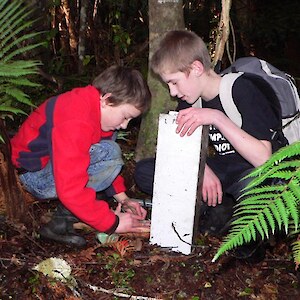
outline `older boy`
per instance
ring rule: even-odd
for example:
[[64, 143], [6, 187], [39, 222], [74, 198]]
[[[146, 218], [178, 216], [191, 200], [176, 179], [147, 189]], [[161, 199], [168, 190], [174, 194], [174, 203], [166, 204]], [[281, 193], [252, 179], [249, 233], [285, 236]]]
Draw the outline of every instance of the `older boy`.
[[[221, 225], [217, 219], [212, 219], [214, 223], [210, 223], [211, 232], [218, 233], [224, 226], [226, 221], [231, 217], [232, 201], [239, 197], [241, 189], [245, 186], [246, 182], [240, 182], [241, 178], [255, 167], [260, 166], [271, 156], [273, 143], [271, 128], [280, 128], [280, 122], [273, 112], [264, 94], [249, 80], [242, 76], [235, 81], [232, 92], [234, 101], [242, 116], [243, 123], [241, 128], [228, 118], [223, 109], [219, 96], [219, 90], [222, 77], [211, 68], [211, 60], [206, 46], [200, 37], [190, 31], [169, 31], [162, 39], [158, 48], [151, 59], [151, 68], [168, 85], [171, 96], [178, 98], [191, 106], [201, 96], [203, 108], [190, 107], [179, 111], [177, 119], [178, 125], [176, 131], [180, 136], [191, 135], [199, 125], [210, 125], [209, 137], [216, 153], [213, 157], [209, 157], [205, 167], [202, 194], [204, 200], [212, 212], [221, 209], [222, 213], [227, 213], [227, 217]], [[154, 160], [149, 159], [138, 162], [135, 175], [137, 185], [147, 192], [152, 192], [151, 187], [153, 180]], [[227, 206], [224, 212], [223, 205]]]
[[[58, 198], [61, 202], [51, 221], [39, 230], [41, 237], [76, 246], [83, 246], [86, 242], [84, 238], [74, 233], [73, 224], [79, 219], [99, 231], [107, 233], [138, 232], [144, 225], [140, 221], [145, 219], [146, 211], [137, 203], [128, 198], [125, 192], [124, 180], [119, 174], [123, 164], [120, 147], [112, 140], [113, 131], [126, 128], [129, 121], [147, 110], [150, 105], [151, 95], [146, 82], [138, 71], [126, 67], [112, 66], [95, 78], [92, 84], [85, 87], [75, 89], [47, 100], [29, 116], [11, 141], [12, 149], [12, 160], [18, 171], [20, 179], [26, 189], [36, 197], [40, 199], [47, 199]], [[105, 201], [96, 199], [96, 191], [105, 191], [108, 196], [113, 196], [120, 204], [114, 213]]]

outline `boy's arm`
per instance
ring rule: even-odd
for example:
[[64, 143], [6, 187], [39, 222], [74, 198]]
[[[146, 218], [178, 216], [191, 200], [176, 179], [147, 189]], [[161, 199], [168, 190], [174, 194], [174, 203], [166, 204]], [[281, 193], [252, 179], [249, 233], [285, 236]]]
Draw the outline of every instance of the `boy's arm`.
[[178, 125], [176, 132], [180, 134], [180, 136], [184, 136], [185, 134], [190, 135], [194, 132], [197, 127], [203, 125], [213, 125], [219, 129], [219, 130], [240, 155], [255, 167], [259, 166], [269, 159], [272, 153], [271, 142], [264, 140], [259, 140], [249, 134], [239, 127], [233, 122], [222, 112], [216, 109], [204, 108], [190, 108], [179, 111], [177, 118]]

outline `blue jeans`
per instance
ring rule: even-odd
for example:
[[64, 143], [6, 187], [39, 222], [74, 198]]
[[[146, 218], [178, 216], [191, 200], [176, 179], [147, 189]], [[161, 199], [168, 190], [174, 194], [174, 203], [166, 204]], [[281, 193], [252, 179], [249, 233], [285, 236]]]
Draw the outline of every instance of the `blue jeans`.
[[[102, 140], [101, 142], [91, 146], [89, 151], [90, 155], [90, 164], [88, 169], [89, 179], [87, 186], [93, 188], [96, 192], [105, 190], [109, 188], [114, 180], [120, 172], [123, 164], [121, 149], [117, 143], [111, 140]], [[28, 172], [20, 175], [19, 177], [25, 188], [28, 191], [34, 196], [40, 199], [48, 199], [57, 198], [57, 194], [55, 186], [55, 181], [53, 175], [52, 165], [50, 161], [43, 169], [35, 172]]]

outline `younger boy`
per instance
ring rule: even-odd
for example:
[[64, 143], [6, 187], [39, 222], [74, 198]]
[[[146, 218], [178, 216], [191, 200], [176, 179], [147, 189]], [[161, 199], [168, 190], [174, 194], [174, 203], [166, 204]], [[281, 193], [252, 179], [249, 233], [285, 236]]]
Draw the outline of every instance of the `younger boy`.
[[[111, 66], [94, 79], [92, 85], [81, 87], [51, 98], [47, 100], [31, 114], [11, 140], [12, 150], [12, 160], [19, 173], [19, 177], [25, 188], [36, 197], [40, 199], [47, 199], [58, 198], [61, 202], [51, 221], [39, 230], [41, 237], [76, 246], [83, 246], [86, 242], [84, 238], [75, 234], [73, 227], [73, 223], [80, 220], [101, 232], [109, 233], [136, 232], [150, 225], [140, 221], [145, 219], [146, 211], [136, 202], [129, 199], [125, 192], [124, 180], [119, 174], [123, 164], [120, 147], [111, 139], [115, 130], [126, 129], [129, 121], [147, 110], [150, 105], [151, 95], [147, 84], [138, 70], [117, 66]], [[104, 191], [109, 196], [113, 196], [119, 203], [118, 207], [114, 213], [105, 201], [96, 199], [97, 191]]]
[[[242, 117], [243, 122], [241, 129], [232, 121], [226, 115], [219, 98], [219, 90], [222, 77], [211, 68], [211, 60], [206, 46], [200, 37], [190, 31], [168, 31], [161, 41], [151, 60], [151, 68], [168, 85], [171, 96], [179, 98], [181, 102], [187, 103], [190, 107], [179, 111], [177, 119], [177, 127], [176, 132], [181, 136], [193, 134], [196, 128], [202, 125], [210, 125], [209, 137], [216, 153], [213, 157], [208, 157], [204, 173], [202, 193], [203, 199], [211, 211], [211, 215], [218, 210], [222, 211], [217, 218], [211, 218], [209, 228], [214, 233], [219, 233], [231, 216], [233, 201], [237, 200], [241, 193], [241, 189], [247, 184], [239, 180], [254, 168], [261, 165], [271, 156], [273, 143], [271, 128], [280, 128], [280, 121], [273, 112], [264, 94], [249, 80], [243, 76], [239, 77], [234, 83], [232, 92], [234, 101]], [[139, 162], [136, 168], [135, 177], [137, 185], [146, 192], [151, 193], [154, 173], [154, 159], [147, 159]], [[191, 107], [199, 97], [202, 99], [202, 108]], [[225, 212], [226, 217], [222, 225], [219, 220]]]

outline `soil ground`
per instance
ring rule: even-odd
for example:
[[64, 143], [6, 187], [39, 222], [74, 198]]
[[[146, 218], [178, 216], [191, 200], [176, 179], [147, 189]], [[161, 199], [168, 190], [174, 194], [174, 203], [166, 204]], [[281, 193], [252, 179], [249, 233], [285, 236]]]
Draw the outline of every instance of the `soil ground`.
[[[268, 249], [264, 260], [256, 264], [236, 259], [229, 253], [223, 256], [215, 263], [210, 262], [222, 240], [206, 235], [199, 235], [197, 242], [198, 246], [192, 254], [188, 256], [166, 251], [149, 244], [147, 236], [123, 236], [119, 241], [102, 245], [96, 240], [94, 231], [80, 229], [80, 234], [85, 236], [87, 240], [87, 246], [81, 249], [76, 249], [55, 243], [45, 241], [40, 239], [38, 235], [38, 228], [45, 222], [45, 218], [56, 205], [56, 201], [48, 202], [36, 202], [29, 205], [29, 222], [25, 224], [13, 224], [6, 220], [4, 215], [0, 217], [0, 299], [47, 299], [82, 299], [86, 300], [105, 299], [197, 299], [211, 300], [222, 299], [226, 300], [235, 299], [292, 300], [300, 299], [300, 289], [299, 285], [300, 275], [295, 269], [290, 249], [284, 241], [278, 241], [274, 247]], [[72, 268], [72, 280], [68, 279], [64, 282], [52, 278], [32, 269], [36, 264], [50, 257], [63, 258]], [[131, 176], [135, 165], [131, 155], [135, 145], [133, 140], [129, 138], [126, 142], [121, 142], [127, 163], [123, 173], [126, 180], [130, 195], [137, 198], [146, 196], [137, 191]]]

